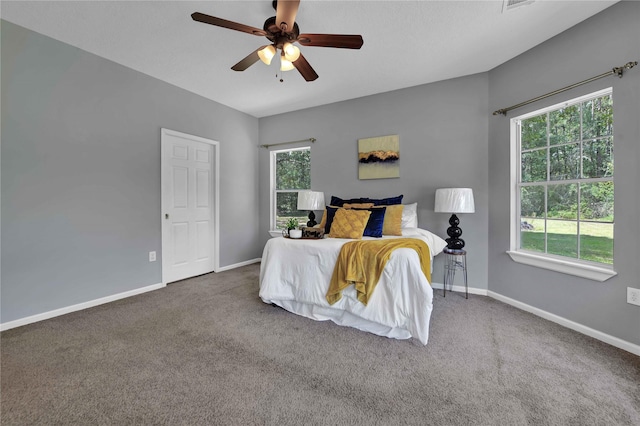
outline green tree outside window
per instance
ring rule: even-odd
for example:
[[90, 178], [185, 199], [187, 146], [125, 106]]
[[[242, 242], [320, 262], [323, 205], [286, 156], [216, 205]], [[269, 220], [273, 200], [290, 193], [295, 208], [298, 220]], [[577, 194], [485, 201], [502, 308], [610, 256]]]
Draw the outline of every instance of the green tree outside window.
[[298, 191], [311, 189], [310, 169], [311, 163], [311, 153], [309, 148], [300, 149], [296, 149], [274, 152], [275, 158], [275, 186], [274, 191], [276, 211], [275, 213], [276, 229], [281, 229], [286, 228], [285, 224], [291, 218], [297, 218], [300, 223], [305, 223], [308, 212], [297, 210], [297, 205]]
[[613, 101], [611, 93], [551, 110], [519, 121], [520, 175], [518, 186], [521, 228], [520, 233], [520, 249], [581, 259], [606, 264], [613, 264], [614, 187], [613, 132]]

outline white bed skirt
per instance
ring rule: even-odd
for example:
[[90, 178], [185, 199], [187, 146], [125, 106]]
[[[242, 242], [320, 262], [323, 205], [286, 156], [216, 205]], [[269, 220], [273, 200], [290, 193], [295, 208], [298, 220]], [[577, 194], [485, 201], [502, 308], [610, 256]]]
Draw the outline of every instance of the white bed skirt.
[[[342, 311], [328, 307], [307, 304], [290, 300], [273, 301], [273, 303], [292, 313], [318, 321], [324, 321], [329, 320], [341, 326], [345, 326], [354, 328], [380, 336], [397, 339], [408, 339], [412, 337], [408, 330], [396, 327], [392, 327], [370, 321], [352, 314], [346, 311]], [[426, 340], [422, 343], [426, 344]]]

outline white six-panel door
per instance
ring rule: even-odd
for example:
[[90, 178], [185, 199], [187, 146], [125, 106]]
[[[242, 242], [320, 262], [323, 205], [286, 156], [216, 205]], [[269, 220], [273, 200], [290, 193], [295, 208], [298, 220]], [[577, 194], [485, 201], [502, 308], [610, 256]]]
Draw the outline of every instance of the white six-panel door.
[[162, 157], [162, 258], [163, 282], [168, 283], [211, 272], [217, 269], [218, 261], [217, 209], [219, 160], [218, 155], [218, 142], [166, 129], [162, 129], [161, 141]]

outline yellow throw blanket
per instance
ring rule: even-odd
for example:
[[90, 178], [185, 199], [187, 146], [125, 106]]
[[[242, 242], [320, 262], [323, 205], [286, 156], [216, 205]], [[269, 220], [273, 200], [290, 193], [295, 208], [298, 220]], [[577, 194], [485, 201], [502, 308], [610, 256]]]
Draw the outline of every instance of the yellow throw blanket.
[[428, 245], [420, 239], [408, 238], [399, 238], [374, 241], [359, 241], [349, 242], [343, 245], [337, 260], [326, 297], [327, 301], [332, 305], [341, 299], [343, 290], [351, 284], [355, 285], [358, 300], [366, 306], [376, 286], [383, 270], [393, 251], [398, 248], [412, 248], [419, 254], [422, 270], [429, 282], [431, 281], [430, 266], [430, 251]]

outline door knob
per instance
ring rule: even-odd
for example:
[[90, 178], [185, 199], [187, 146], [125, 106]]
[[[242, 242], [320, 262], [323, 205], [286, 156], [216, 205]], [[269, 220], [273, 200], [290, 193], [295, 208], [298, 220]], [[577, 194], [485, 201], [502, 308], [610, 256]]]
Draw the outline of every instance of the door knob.
[[169, 219], [169, 214], [166, 213], [165, 215], [165, 219]]

